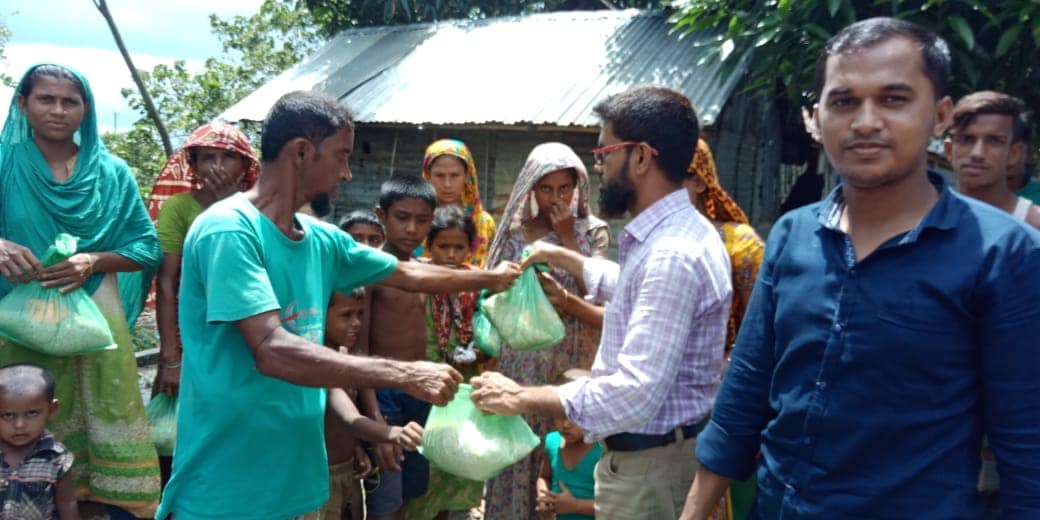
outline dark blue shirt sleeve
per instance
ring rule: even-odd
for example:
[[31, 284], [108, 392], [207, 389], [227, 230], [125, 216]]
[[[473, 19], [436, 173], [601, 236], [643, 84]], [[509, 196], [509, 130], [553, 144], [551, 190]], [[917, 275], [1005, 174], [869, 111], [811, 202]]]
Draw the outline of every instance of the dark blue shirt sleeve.
[[1040, 346], [1036, 335], [1040, 328], [1040, 249], [1033, 234], [1015, 233], [1008, 247], [986, 273], [986, 280], [982, 285], [980, 338], [984, 422], [989, 441], [997, 459], [1004, 519], [1040, 519]]
[[775, 339], [774, 328], [775, 304], [773, 286], [777, 259], [785, 244], [791, 222], [786, 218], [774, 225], [766, 244], [765, 258], [739, 331], [738, 337], [709, 422], [697, 439], [696, 448], [697, 459], [702, 466], [722, 476], [742, 480], [748, 477], [754, 470], [762, 431], [774, 414], [769, 404], [769, 391], [775, 363]]

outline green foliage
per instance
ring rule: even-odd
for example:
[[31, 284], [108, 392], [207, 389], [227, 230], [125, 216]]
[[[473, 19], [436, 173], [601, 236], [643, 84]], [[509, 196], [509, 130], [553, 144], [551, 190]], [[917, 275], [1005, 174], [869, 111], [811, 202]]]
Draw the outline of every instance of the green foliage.
[[[4, 17], [0, 17], [0, 64], [2, 64], [6, 61], [5, 48], [12, 35], [11, 31], [6, 25]], [[5, 73], [0, 72], [0, 83], [8, 87], [15, 87], [16, 83], [13, 77]]]
[[[178, 60], [171, 65], [161, 64], [149, 71], [140, 71], [147, 87], [175, 145], [184, 141], [194, 129], [208, 122], [239, 100], [279, 73], [293, 65], [323, 42], [309, 12], [300, 4], [287, 0], [265, 0], [257, 14], [223, 19], [211, 14], [210, 23], [213, 31], [223, 45], [223, 56], [208, 58], [201, 70], [193, 71], [184, 60]], [[149, 118], [142, 116], [128, 133], [105, 136], [109, 149], [130, 163], [146, 196], [165, 160], [156, 129]], [[144, 114], [144, 104], [137, 89], [124, 89], [122, 93], [130, 107]]]
[[678, 0], [672, 2], [677, 11], [673, 18], [678, 30], [690, 32], [707, 30], [717, 32], [711, 59], [723, 59], [723, 42], [737, 50], [725, 58], [731, 67], [742, 59], [748, 60], [751, 86], [774, 88], [796, 103], [810, 104], [815, 62], [826, 40], [850, 22], [875, 16], [891, 16], [916, 22], [940, 34], [949, 43], [953, 59], [952, 89], [955, 96], [981, 89], [995, 89], [1023, 97], [1035, 111], [1040, 111], [1040, 2], [1034, 0]]
[[553, 11], [606, 9], [608, 4], [618, 8], [654, 8], [663, 6], [660, 0], [490, 0], [473, 1], [453, 0], [300, 0], [312, 13], [324, 36], [332, 36], [345, 28], [427, 22], [448, 19], [472, 19]]
[[141, 190], [142, 197], [146, 199], [150, 193], [155, 179], [165, 162], [164, 153], [154, 126], [138, 123], [134, 128], [127, 132], [102, 134], [102, 139], [110, 152], [126, 161], [133, 172]]

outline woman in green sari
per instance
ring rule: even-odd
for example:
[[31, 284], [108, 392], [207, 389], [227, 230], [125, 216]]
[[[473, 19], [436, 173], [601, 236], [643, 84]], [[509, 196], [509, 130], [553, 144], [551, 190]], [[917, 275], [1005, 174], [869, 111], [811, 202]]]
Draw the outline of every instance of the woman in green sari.
[[[52, 64], [32, 66], [19, 83], [0, 137], [0, 298], [16, 285], [39, 279], [44, 287], [65, 291], [83, 287], [100, 307], [118, 343], [119, 348], [69, 357], [52, 357], [0, 340], [0, 366], [16, 363], [34, 363], [54, 372], [60, 408], [49, 428], [76, 455], [72, 471], [77, 499], [117, 506], [140, 518], [153, 516], [160, 492], [158, 461], [145, 418], [128, 326], [134, 323], [160, 256], [157, 239], [134, 177], [125, 162], [109, 154], [99, 137], [94, 102], [86, 79], [74, 71]], [[60, 263], [44, 269], [37, 260], [62, 231], [79, 238], [79, 253]]]

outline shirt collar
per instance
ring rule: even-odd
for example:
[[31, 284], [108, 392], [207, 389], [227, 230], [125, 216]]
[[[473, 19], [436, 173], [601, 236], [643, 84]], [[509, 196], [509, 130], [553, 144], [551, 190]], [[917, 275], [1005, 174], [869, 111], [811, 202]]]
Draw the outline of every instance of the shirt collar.
[[[927, 174], [932, 185], [938, 190], [939, 198], [936, 203], [916, 227], [907, 234], [902, 242], [911, 242], [917, 239], [922, 231], [929, 228], [942, 229], [951, 229], [956, 227], [963, 207], [963, 202], [952, 192], [942, 176], [929, 170]], [[845, 203], [841, 185], [839, 183], [823, 201], [819, 211], [818, 220], [821, 226], [827, 229], [840, 232], [840, 219]]]
[[688, 193], [685, 189], [679, 189], [660, 199], [634, 218], [625, 226], [624, 231], [638, 241], [643, 242], [654, 228], [667, 217], [677, 211], [692, 207]]

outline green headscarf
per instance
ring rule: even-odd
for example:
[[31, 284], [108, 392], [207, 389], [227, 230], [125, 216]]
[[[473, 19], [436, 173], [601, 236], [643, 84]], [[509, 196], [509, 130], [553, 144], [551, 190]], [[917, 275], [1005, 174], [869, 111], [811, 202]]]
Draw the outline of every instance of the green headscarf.
[[[29, 68], [16, 89], [0, 139], [0, 238], [28, 247], [39, 258], [61, 231], [79, 237], [79, 252], [114, 252], [142, 266], [142, 271], [119, 274], [119, 286], [129, 326], [133, 326], [161, 257], [155, 230], [146, 212], [136, 180], [125, 162], [109, 153], [99, 137], [94, 99], [87, 80], [79, 73], [65, 66], [57, 66], [71, 72], [82, 85], [86, 102], [84, 118], [74, 137], [79, 146], [77, 162], [67, 181], [55, 182], [50, 168], [33, 140], [33, 131], [17, 100], [29, 75], [43, 63]], [[101, 284], [103, 275], [95, 274], [83, 286], [90, 294]], [[0, 297], [6, 295], [13, 287], [0, 277]]]

